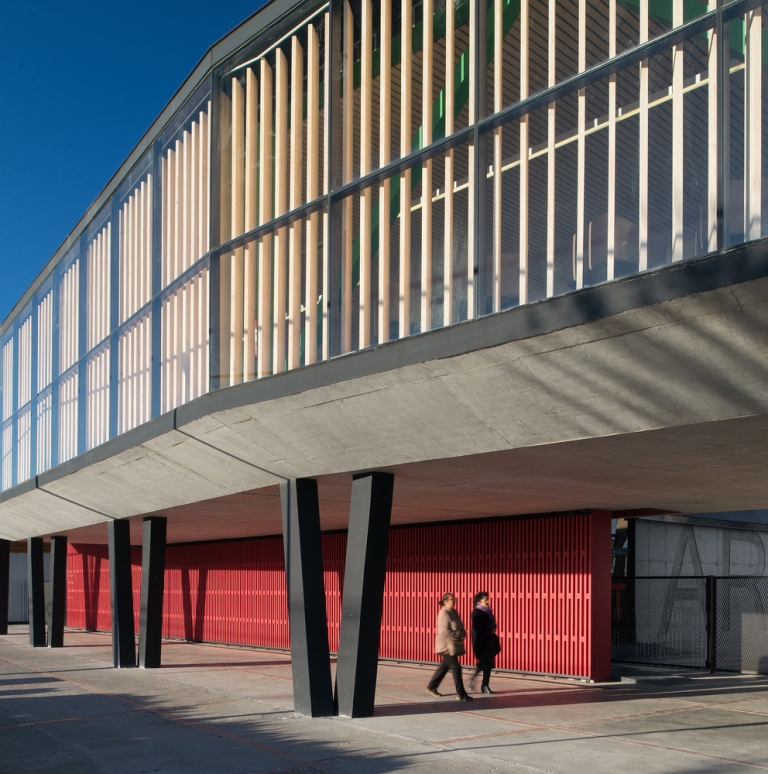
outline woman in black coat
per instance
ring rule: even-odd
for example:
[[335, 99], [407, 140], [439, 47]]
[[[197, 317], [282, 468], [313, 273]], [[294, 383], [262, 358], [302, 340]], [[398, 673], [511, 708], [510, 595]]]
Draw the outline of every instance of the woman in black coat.
[[476, 594], [474, 598], [475, 607], [471, 615], [472, 623], [472, 638], [473, 648], [477, 662], [476, 670], [471, 683], [473, 689], [478, 676], [481, 671], [483, 676], [481, 687], [482, 692], [486, 694], [494, 694], [489, 685], [491, 671], [495, 666], [495, 657], [500, 650], [498, 637], [496, 633], [496, 621], [492, 610], [489, 605], [489, 596], [487, 591], [481, 591]]

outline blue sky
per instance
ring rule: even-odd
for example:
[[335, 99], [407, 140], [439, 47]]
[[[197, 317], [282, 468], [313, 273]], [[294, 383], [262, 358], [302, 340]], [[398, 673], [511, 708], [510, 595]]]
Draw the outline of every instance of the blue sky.
[[228, 0], [214, 3], [197, 0], [132, 0], [128, 2], [94, 2], [86, 0], [9, 0], [0, 3], [0, 72], [4, 73], [0, 120], [0, 322], [5, 317], [209, 47], [265, 3], [261, 0]]

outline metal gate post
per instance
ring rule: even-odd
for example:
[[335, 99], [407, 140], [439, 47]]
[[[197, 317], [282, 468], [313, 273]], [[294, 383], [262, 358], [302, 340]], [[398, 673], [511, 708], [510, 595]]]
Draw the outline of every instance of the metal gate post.
[[716, 668], [716, 579], [712, 574], [706, 577], [706, 608], [707, 642], [707, 666], [710, 673], [714, 673]]
[[8, 634], [8, 611], [9, 589], [10, 549], [10, 541], [4, 539], [0, 539], [0, 634]]

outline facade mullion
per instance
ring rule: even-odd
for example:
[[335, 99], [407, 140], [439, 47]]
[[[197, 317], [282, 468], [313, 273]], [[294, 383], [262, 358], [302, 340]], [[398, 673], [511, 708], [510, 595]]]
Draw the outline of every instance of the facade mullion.
[[119, 336], [118, 332], [120, 325], [120, 259], [120, 205], [118, 192], [112, 198], [110, 243], [110, 310], [109, 319], [110, 323], [109, 346], [109, 399], [108, 438], [115, 438], [118, 433], [118, 424], [119, 402], [121, 400], [120, 375]]
[[161, 412], [162, 316], [162, 305], [160, 296], [162, 288], [162, 213], [163, 179], [160, 173], [161, 163], [161, 140], [154, 140], [152, 151], [152, 162], [151, 166], [153, 183], [152, 194], [152, 229], [151, 252], [151, 406], [152, 418], [159, 416]]
[[88, 276], [87, 241], [86, 235], [84, 231], [80, 238], [79, 262], [78, 313], [79, 324], [78, 333], [78, 413], [78, 433], [77, 444], [78, 454], [84, 453], [87, 448], [86, 438], [87, 424], [87, 379], [86, 356], [88, 348], [88, 313], [87, 292], [88, 286], [87, 282]]

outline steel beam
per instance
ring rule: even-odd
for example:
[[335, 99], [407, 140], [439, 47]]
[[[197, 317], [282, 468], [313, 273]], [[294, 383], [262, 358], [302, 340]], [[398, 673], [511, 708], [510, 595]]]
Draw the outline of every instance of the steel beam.
[[50, 583], [48, 607], [48, 648], [63, 647], [64, 631], [66, 616], [67, 590], [67, 538], [63, 536], [56, 536], [51, 539], [50, 577]]
[[30, 646], [35, 647], [46, 647], [45, 617], [44, 571], [43, 556], [43, 538], [29, 538], [28, 543], [27, 558], [28, 578], [29, 630]]
[[298, 479], [282, 483], [280, 487], [290, 633], [291, 656], [295, 711], [300, 714], [313, 717], [334, 715], [334, 708], [325, 600], [317, 483], [311, 479]]
[[130, 537], [130, 526], [128, 520], [113, 520], [108, 523], [108, 545], [110, 568], [110, 594], [112, 629], [113, 664], [115, 668], [128, 668], [136, 666], [132, 587]]
[[10, 553], [10, 541], [2, 539], [0, 539], [0, 635], [8, 633], [8, 613], [9, 591]]
[[339, 651], [336, 675], [336, 695], [339, 715], [350, 717], [368, 717], [373, 715], [386, 567], [394, 478], [391, 473], [373, 472], [354, 476], [353, 481], [345, 567]]
[[141, 606], [140, 610], [138, 666], [144, 668], [157, 668], [161, 666], [162, 620], [164, 589], [164, 577], [166, 554], [166, 541], [167, 521], [166, 517], [146, 517], [143, 522]]

